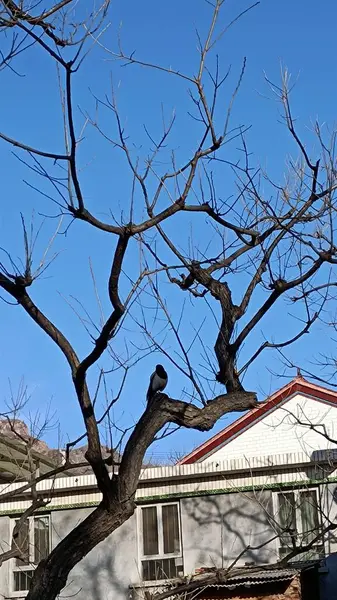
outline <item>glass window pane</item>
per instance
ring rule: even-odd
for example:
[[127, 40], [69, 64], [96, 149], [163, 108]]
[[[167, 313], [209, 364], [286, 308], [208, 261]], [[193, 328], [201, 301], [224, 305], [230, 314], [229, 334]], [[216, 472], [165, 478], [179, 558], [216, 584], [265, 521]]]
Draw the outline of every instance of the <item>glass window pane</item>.
[[296, 535], [296, 513], [294, 493], [290, 491], [289, 493], [279, 494], [278, 497], [279, 509], [278, 516], [278, 521], [280, 529], [280, 541], [282, 546], [292, 546], [291, 539], [291, 535]]
[[175, 558], [171, 558], [167, 559], [146, 560], [142, 562], [142, 579], [145, 581], [152, 581], [168, 579], [175, 579], [179, 574], [181, 567], [178, 567], [175, 563]]
[[177, 505], [162, 505], [163, 537], [164, 554], [175, 553], [180, 551], [179, 527], [178, 518], [178, 509]]
[[[29, 523], [28, 518], [20, 528], [20, 529], [16, 538], [16, 544], [21, 552], [21, 557], [16, 558], [16, 566], [29, 565]], [[20, 521], [16, 519], [15, 524], [16, 524]]]
[[315, 490], [307, 490], [300, 493], [300, 507], [302, 526], [302, 531], [303, 535], [302, 542], [306, 544], [311, 542], [314, 537], [316, 537], [319, 531], [319, 520], [318, 515], [317, 498]]
[[142, 522], [143, 544], [143, 556], [151, 555], [155, 555], [159, 553], [158, 534], [157, 511], [157, 507], [147, 507], [142, 509]]
[[45, 516], [43, 517], [34, 517], [34, 563], [37, 564], [43, 559], [47, 557], [49, 553], [49, 518]]
[[13, 575], [14, 577], [14, 583], [13, 590], [17, 592], [18, 591], [28, 591], [30, 584], [31, 579], [33, 576], [34, 572], [33, 570], [23, 571], [19, 571], [14, 571]]

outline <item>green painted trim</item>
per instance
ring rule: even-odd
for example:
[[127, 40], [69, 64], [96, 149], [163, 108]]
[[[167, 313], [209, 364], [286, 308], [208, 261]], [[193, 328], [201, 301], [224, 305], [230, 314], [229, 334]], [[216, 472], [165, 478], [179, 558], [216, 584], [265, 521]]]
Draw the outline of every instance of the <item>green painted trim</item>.
[[[40, 513], [41, 512], [46, 513], [50, 513], [50, 512], [63, 510], [75, 508], [84, 508], [92, 506], [98, 506], [99, 502], [93, 502], [80, 503], [76, 503], [64, 505], [56, 505], [49, 507], [45, 507], [37, 510], [36, 513]], [[11, 509], [13, 510], [0, 511], [0, 516], [10, 515], [15, 514], [22, 514], [22, 509]]]
[[337, 477], [318, 480], [303, 480], [280, 483], [252, 485], [247, 486], [237, 487], [223, 489], [203, 490], [192, 492], [182, 492], [158, 496], [147, 496], [137, 500], [137, 504], [142, 504], [149, 501], [158, 500], [164, 500], [170, 498], [178, 498], [214, 495], [236, 493], [243, 492], [267, 490], [276, 490], [288, 488], [301, 487], [311, 485], [319, 485], [337, 482]]
[[[148, 496], [140, 498], [136, 501], [137, 505], [141, 505], [150, 502], [156, 501], [158, 502], [172, 499], [176, 499], [190, 497], [197, 497], [213, 495], [221, 495], [234, 493], [267, 490], [281, 490], [287, 488], [294, 488], [312, 485], [319, 485], [333, 483], [337, 483], [337, 477], [330, 477], [325, 479], [315, 480], [310, 479], [306, 480], [293, 481], [282, 483], [278, 483], [253, 485], [232, 488], [205, 490], [190, 492], [180, 492], [168, 494]], [[50, 512], [70, 509], [92, 507], [98, 506], [99, 501], [90, 501], [92, 502], [75, 503], [71, 503], [64, 505], [55, 505], [38, 509], [36, 512], [50, 513]], [[13, 509], [11, 510], [0, 510], [0, 516], [23, 513], [21, 509]]]

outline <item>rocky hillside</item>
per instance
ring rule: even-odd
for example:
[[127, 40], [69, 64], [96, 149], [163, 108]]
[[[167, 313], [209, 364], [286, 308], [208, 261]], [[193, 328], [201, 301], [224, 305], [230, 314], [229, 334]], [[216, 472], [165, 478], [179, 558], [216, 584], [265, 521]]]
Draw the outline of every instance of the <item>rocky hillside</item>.
[[[32, 444], [33, 450], [45, 456], [55, 464], [55, 467], [62, 464], [64, 460], [64, 451], [49, 447], [45, 441], [34, 438], [31, 434], [27, 425], [24, 421], [17, 419], [11, 421], [0, 419], [0, 440], [4, 441], [7, 438], [23, 446], [28, 443]], [[85, 459], [85, 453], [87, 449], [87, 445], [82, 445], [70, 450], [70, 463], [82, 465], [70, 470], [68, 474], [77, 475], [91, 473], [92, 469]], [[107, 447], [102, 446], [103, 458], [111, 457], [111, 452]], [[118, 463], [119, 459], [119, 454], [114, 451], [113, 460]]]

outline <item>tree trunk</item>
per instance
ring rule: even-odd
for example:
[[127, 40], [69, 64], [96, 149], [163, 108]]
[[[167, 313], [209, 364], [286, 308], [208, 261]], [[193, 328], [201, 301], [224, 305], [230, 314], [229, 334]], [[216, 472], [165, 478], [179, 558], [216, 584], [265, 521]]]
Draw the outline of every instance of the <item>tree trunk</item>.
[[145, 453], [156, 435], [166, 423], [171, 422], [186, 427], [204, 431], [210, 430], [221, 416], [229, 412], [246, 410], [257, 405], [255, 393], [240, 391], [218, 396], [203, 408], [181, 401], [172, 399], [163, 394], [158, 394], [158, 398], [148, 406], [136, 425], [126, 445], [120, 467], [118, 476], [109, 481], [109, 486], [104, 493], [104, 499], [94, 511], [59, 543], [45, 560], [41, 561], [36, 570], [26, 600], [54, 600], [66, 584], [69, 573], [92, 549], [131, 517], [135, 510], [134, 500]]
[[106, 507], [103, 502], [82, 522], [65, 537], [55, 548], [45, 560], [41, 561], [36, 570], [26, 600], [55, 600], [66, 584], [68, 576], [73, 567], [83, 559], [95, 546], [123, 524], [133, 513], [135, 509], [134, 503], [120, 503], [116, 501]]

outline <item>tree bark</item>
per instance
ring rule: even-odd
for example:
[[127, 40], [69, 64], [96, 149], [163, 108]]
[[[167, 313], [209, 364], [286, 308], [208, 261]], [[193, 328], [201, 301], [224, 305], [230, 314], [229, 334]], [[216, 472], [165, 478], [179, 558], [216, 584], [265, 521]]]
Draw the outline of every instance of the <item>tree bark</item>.
[[26, 600], [54, 600], [59, 594], [66, 584], [69, 573], [94, 547], [125, 522], [133, 513], [135, 509], [134, 503], [126, 503], [122, 504], [117, 501], [109, 507], [105, 506], [103, 502], [83, 521], [64, 538], [55, 548], [46, 559], [40, 562], [35, 572]]

